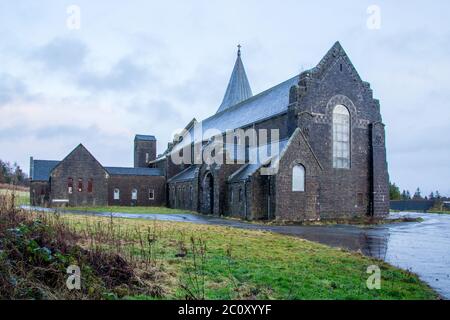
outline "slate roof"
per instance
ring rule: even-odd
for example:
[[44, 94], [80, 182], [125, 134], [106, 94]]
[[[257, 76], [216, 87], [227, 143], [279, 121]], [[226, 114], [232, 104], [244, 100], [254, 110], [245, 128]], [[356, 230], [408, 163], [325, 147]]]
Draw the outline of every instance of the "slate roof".
[[189, 181], [194, 179], [196, 175], [196, 171], [198, 168], [198, 166], [194, 165], [192, 165], [167, 181], [170, 183], [177, 182]]
[[105, 167], [106, 171], [108, 171], [109, 174], [114, 175], [122, 175], [143, 176], [163, 176], [163, 171], [157, 168], [139, 168], [117, 167]]
[[252, 123], [268, 118], [287, 111], [287, 107], [289, 103], [289, 93], [291, 86], [298, 84], [298, 75], [257, 95], [250, 98], [228, 109], [202, 121], [203, 131], [210, 129], [217, 129], [223, 132], [232, 129], [240, 128]]
[[[289, 139], [284, 139], [279, 141], [279, 149], [274, 148], [273, 145], [275, 142], [271, 144], [259, 147], [256, 147], [249, 150], [249, 153], [253, 152], [257, 152], [258, 157], [257, 158], [257, 163], [251, 163], [247, 164], [242, 167], [229, 177], [229, 182], [236, 182], [240, 181], [245, 180], [252, 175], [271, 160], [273, 160], [279, 156], [283, 151], [286, 147]], [[260, 157], [260, 149], [267, 147], [267, 152], [263, 152], [263, 157]]]
[[[209, 129], [210, 136], [204, 135], [201, 137], [205, 140], [213, 136], [211, 129], [218, 130], [224, 134], [226, 131], [244, 127], [256, 122], [267, 119], [286, 112], [289, 102], [289, 92], [291, 87], [298, 84], [299, 76], [296, 76], [252, 97], [240, 103], [210, 117], [204, 120], [200, 123], [204, 134]], [[190, 128], [191, 139], [186, 138], [181, 142], [175, 146], [174, 150], [178, 150], [194, 141], [198, 142], [201, 135]]]
[[48, 160], [33, 160], [32, 162], [31, 175], [31, 179], [34, 181], [48, 181], [50, 176], [51, 171], [58, 165], [60, 161]]
[[243, 63], [242, 63], [240, 50], [239, 48], [237, 58], [226, 91], [222, 103], [217, 112], [218, 113], [222, 112], [230, 107], [250, 98], [253, 94], [247, 77]]
[[144, 141], [156, 141], [156, 140], [155, 136], [151, 135], [146, 135], [136, 134], [135, 136], [135, 140]]

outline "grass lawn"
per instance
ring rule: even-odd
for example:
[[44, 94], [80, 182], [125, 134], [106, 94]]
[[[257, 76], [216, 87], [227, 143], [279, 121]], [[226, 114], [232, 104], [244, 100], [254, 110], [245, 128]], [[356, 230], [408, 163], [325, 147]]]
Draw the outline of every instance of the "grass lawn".
[[[164, 299], [181, 299], [189, 297], [212, 299], [403, 299], [437, 299], [437, 294], [413, 274], [393, 267], [381, 261], [297, 238], [260, 231], [253, 231], [224, 227], [170, 222], [78, 216], [59, 216], [79, 234], [95, 233], [109, 236], [103, 236], [98, 239], [114, 238], [113, 245], [104, 245], [112, 250], [117, 250], [120, 245], [129, 252], [131, 257], [147, 256], [164, 271], [166, 288]], [[367, 268], [372, 265], [380, 266], [381, 272], [381, 290], [369, 290], [366, 285], [368, 277]], [[130, 298], [146, 299], [144, 295]], [[93, 243], [88, 239], [85, 243]]]
[[134, 207], [116, 206], [106, 206], [102, 207], [69, 207], [65, 210], [76, 211], [101, 212], [114, 213], [123, 213], [146, 214], [164, 214], [185, 213], [195, 213], [185, 210], [177, 209], [173, 209], [165, 207], [144, 207], [138, 206]]
[[[25, 191], [21, 191], [15, 190], [14, 193], [15, 197], [16, 197], [15, 202], [18, 205], [29, 205], [30, 203], [30, 196], [29, 192]], [[6, 195], [4, 194], [10, 195], [14, 192], [12, 191], [8, 189], [0, 189], [0, 195]]]

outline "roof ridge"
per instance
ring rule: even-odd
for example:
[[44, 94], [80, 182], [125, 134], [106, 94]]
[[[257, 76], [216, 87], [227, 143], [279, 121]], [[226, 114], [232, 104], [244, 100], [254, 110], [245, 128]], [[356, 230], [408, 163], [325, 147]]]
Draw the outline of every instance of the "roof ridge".
[[252, 96], [247, 99], [240, 102], [226, 109], [216, 113], [213, 115], [203, 120], [202, 121], [202, 122], [214, 117], [220, 114], [236, 109], [242, 105], [249, 102], [253, 101], [270, 92], [286, 83], [291, 81], [295, 78], [299, 77], [299, 74], [296, 75], [269, 88], [257, 94]]

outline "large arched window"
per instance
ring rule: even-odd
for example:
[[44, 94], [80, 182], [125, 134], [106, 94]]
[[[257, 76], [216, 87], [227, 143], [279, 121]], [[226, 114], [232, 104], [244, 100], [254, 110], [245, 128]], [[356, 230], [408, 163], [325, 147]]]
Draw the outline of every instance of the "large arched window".
[[299, 164], [293, 167], [292, 176], [292, 191], [297, 192], [304, 192], [305, 190], [305, 168], [304, 166]]
[[350, 115], [348, 110], [345, 106], [341, 105], [337, 105], [334, 109], [333, 114], [333, 167], [340, 169], [350, 169]]

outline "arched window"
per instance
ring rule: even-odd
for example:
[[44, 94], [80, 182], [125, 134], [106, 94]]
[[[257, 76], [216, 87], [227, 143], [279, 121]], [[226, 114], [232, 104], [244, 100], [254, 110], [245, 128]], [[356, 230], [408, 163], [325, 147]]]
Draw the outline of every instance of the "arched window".
[[337, 105], [334, 109], [333, 114], [333, 167], [340, 169], [350, 169], [350, 115], [348, 110], [345, 106], [341, 105]]
[[137, 200], [138, 193], [137, 189], [132, 189], [131, 195], [131, 199], [133, 200]]
[[69, 177], [68, 180], [68, 193], [71, 194], [73, 193], [73, 178]]
[[93, 179], [91, 178], [89, 179], [88, 180], [88, 185], [87, 189], [88, 193], [92, 193], [93, 191]]
[[115, 188], [114, 191], [114, 200], [120, 200], [120, 190], [117, 188]]
[[303, 165], [299, 164], [300, 165], [296, 165], [293, 167], [292, 176], [292, 191], [297, 192], [304, 192], [305, 190], [305, 168]]
[[80, 178], [78, 180], [78, 192], [82, 192], [83, 190], [83, 180], [84, 179]]

